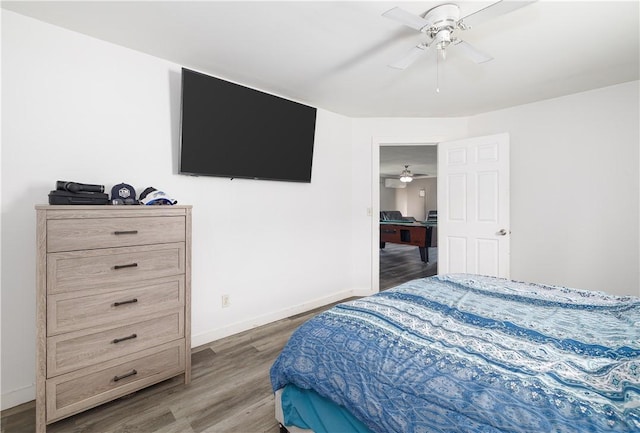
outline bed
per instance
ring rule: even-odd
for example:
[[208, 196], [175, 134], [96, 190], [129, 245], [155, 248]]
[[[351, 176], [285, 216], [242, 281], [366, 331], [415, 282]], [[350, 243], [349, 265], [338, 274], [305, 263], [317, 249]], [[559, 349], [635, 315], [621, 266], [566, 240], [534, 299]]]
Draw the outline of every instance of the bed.
[[[415, 280], [371, 296], [340, 304], [311, 319], [296, 330], [271, 368], [271, 383], [276, 396], [278, 419], [287, 429], [338, 432], [358, 431], [387, 432], [640, 432], [640, 298], [613, 296], [598, 292], [526, 283], [473, 275], [444, 275]], [[360, 424], [332, 424], [350, 416]]]

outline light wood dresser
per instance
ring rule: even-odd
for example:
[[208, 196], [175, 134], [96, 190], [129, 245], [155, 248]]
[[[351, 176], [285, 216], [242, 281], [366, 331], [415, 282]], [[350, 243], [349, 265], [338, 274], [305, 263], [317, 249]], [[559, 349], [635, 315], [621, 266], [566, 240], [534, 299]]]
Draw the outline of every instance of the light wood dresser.
[[191, 206], [85, 206], [81, 205], [49, 206], [37, 206], [37, 268], [36, 429], [38, 433], [45, 432], [48, 424], [177, 375], [184, 375], [185, 384], [190, 382], [191, 360], [190, 356]]

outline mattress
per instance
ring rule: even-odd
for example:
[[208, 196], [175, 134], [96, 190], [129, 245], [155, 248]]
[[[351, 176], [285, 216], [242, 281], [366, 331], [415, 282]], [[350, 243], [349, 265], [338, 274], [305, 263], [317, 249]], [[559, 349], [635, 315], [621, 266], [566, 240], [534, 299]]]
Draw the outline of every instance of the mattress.
[[286, 427], [289, 433], [339, 433], [343, 432], [356, 433], [371, 433], [371, 430], [344, 408], [308, 389], [301, 389], [291, 384], [276, 391], [275, 396], [276, 418], [281, 425]]
[[519, 282], [473, 275], [444, 275], [413, 281], [369, 297], [340, 304], [308, 321], [296, 330], [271, 368], [271, 380], [274, 391], [292, 385], [315, 393], [345, 409], [374, 432], [640, 432], [640, 298], [612, 296], [597, 292]]
[[291, 421], [286, 421], [282, 406], [282, 395], [285, 388], [276, 390], [274, 395], [275, 411], [275, 417], [278, 422], [281, 426], [285, 426], [289, 433], [313, 433], [313, 431], [307, 428], [302, 428], [293, 424]]

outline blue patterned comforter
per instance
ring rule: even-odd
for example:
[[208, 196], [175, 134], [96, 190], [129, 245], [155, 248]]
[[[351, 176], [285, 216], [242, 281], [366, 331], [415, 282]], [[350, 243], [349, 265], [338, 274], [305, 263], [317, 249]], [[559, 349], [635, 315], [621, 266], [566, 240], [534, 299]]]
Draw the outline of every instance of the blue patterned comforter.
[[344, 407], [375, 432], [640, 432], [640, 298], [607, 296], [603, 293], [523, 283], [473, 275], [448, 275], [416, 280], [369, 297], [341, 304], [315, 317], [296, 330], [271, 369], [272, 387], [276, 390], [288, 384], [310, 389]]

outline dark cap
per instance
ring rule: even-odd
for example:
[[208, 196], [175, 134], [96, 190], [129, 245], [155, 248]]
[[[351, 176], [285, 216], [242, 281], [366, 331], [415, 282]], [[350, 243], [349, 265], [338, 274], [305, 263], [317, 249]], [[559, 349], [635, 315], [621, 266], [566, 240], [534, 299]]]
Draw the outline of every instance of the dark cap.
[[119, 183], [121, 184], [114, 185], [111, 191], [111, 201], [117, 200], [125, 204], [132, 204], [136, 203], [136, 194], [135, 190], [131, 185], [123, 183]]

